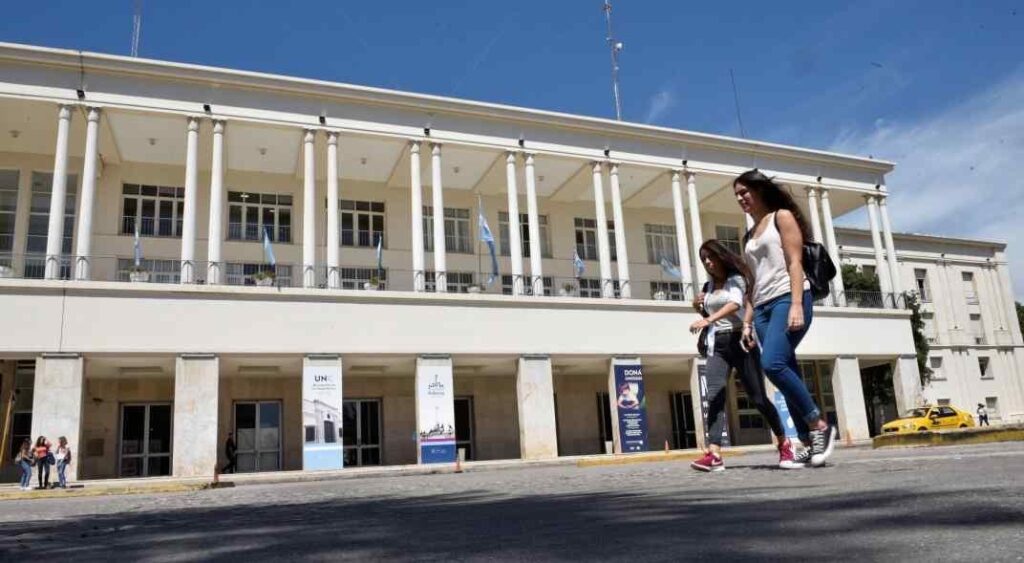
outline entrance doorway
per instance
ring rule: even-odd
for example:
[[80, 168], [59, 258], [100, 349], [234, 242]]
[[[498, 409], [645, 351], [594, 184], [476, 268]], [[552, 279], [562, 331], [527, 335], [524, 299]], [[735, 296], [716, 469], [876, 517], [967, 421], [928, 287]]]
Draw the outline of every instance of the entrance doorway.
[[455, 397], [454, 402], [456, 449], [465, 449], [465, 460], [475, 460], [473, 444], [474, 438], [474, 418], [473, 401], [472, 397]]
[[170, 403], [149, 403], [145, 404], [122, 404], [119, 458], [119, 477], [137, 477], [166, 476], [171, 474], [171, 462], [172, 412]]
[[354, 399], [343, 401], [342, 428], [345, 467], [375, 465], [381, 465], [381, 399]]
[[697, 447], [697, 443], [692, 397], [691, 393], [676, 392], [671, 394], [671, 415], [673, 431], [673, 449], [691, 449]]
[[277, 471], [281, 469], [281, 403], [277, 401], [249, 401], [234, 403], [235, 436], [237, 449], [237, 472], [254, 472]]

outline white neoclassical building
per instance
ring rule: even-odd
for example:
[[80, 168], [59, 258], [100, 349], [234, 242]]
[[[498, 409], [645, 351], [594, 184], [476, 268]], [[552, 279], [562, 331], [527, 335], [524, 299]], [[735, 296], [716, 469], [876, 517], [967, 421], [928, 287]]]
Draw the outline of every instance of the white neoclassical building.
[[[453, 372], [454, 392], [443, 406], [454, 414], [455, 439], [469, 459], [539, 458], [623, 450], [609, 381], [617, 365], [642, 366], [649, 448], [690, 448], [701, 439], [696, 342], [686, 329], [696, 314], [687, 301], [703, 278], [695, 250], [712, 236], [736, 248], [748, 224], [732, 196], [731, 179], [748, 168], [761, 167], [790, 187], [834, 258], [876, 267], [884, 279], [882, 296], [847, 292], [838, 278], [800, 350], [805, 379], [847, 442], [869, 436], [860, 370], [881, 364], [892, 367], [896, 404], [903, 409], [928, 399], [967, 404], [995, 398], [1001, 418], [1023, 417], [1021, 336], [1016, 324], [1002, 245], [893, 234], [886, 205], [889, 162], [794, 147], [587, 117], [259, 73], [0, 43], [0, 396], [14, 443], [37, 435], [67, 436], [75, 447], [77, 478], [212, 474], [228, 431], [238, 437], [238, 466], [245, 471], [303, 469], [303, 442], [338, 433], [346, 466], [417, 463], [418, 378], [427, 368]], [[302, 420], [304, 368], [323, 365], [340, 369], [344, 399], [340, 428]], [[933, 334], [932, 383], [923, 391], [903, 291], [925, 288]], [[739, 387], [731, 387], [733, 442], [760, 443], [769, 437]], [[867, 206], [870, 231], [837, 230], [834, 219]], [[494, 233], [498, 275], [481, 240], [480, 214]], [[968, 270], [974, 274], [976, 303], [964, 292]], [[660, 266], [663, 260], [679, 267], [678, 278]], [[974, 341], [978, 313], [985, 341]]]

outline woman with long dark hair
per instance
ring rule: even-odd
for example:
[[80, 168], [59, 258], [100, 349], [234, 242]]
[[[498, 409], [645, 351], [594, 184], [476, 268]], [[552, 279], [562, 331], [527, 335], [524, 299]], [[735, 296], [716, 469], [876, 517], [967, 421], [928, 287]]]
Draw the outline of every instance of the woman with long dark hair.
[[710, 239], [703, 243], [699, 250], [700, 259], [709, 277], [709, 282], [694, 303], [695, 308], [703, 307], [708, 316], [695, 321], [689, 329], [696, 334], [707, 328], [707, 361], [706, 365], [708, 443], [703, 456], [690, 464], [693, 468], [702, 471], [720, 471], [725, 469], [720, 453], [725, 417], [726, 390], [730, 371], [735, 369], [750, 400], [766, 420], [777, 439], [780, 457], [780, 468], [790, 468], [793, 457], [792, 445], [786, 437], [778, 413], [767, 395], [756, 349], [747, 348], [741, 343], [744, 312], [750, 308], [754, 279], [743, 260], [715, 239]]
[[733, 181], [734, 192], [741, 209], [753, 217], [755, 224], [745, 238], [744, 256], [755, 276], [752, 300], [754, 307], [745, 312], [744, 340], [748, 346], [756, 346], [749, 322], [753, 324], [761, 349], [761, 363], [767, 377], [784, 395], [799, 436], [806, 448], [795, 456], [794, 464], [821, 466], [831, 454], [837, 437], [837, 429], [826, 421], [804, 383], [796, 358], [796, 349], [810, 326], [813, 315], [813, 299], [804, 275], [802, 260], [804, 241], [811, 240], [810, 229], [801, 211], [789, 193], [767, 176], [755, 169], [742, 174]]

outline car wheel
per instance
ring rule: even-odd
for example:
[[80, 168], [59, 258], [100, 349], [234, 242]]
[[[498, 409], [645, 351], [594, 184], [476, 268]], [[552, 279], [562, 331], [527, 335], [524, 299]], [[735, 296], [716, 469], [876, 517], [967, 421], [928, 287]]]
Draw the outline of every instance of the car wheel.
[[961, 424], [960, 423], [959, 428], [967, 428], [967, 425], [965, 424]]
[[921, 427], [922, 428], [918, 428], [918, 432], [927, 432], [928, 430], [927, 428]]

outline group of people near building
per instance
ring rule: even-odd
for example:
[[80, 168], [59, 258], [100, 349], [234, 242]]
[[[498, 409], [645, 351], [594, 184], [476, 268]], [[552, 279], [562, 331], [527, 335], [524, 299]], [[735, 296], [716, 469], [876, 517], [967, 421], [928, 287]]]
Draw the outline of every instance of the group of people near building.
[[[24, 439], [15, 457], [15, 462], [21, 471], [20, 488], [26, 491], [32, 489], [31, 484], [34, 467], [37, 471], [38, 489], [60, 488], [67, 489], [66, 470], [72, 459], [72, 452], [65, 436], [59, 437], [56, 447], [44, 436], [39, 436], [33, 445], [29, 438]], [[51, 466], [56, 466], [57, 481], [51, 484], [50, 480]]]
[[[772, 179], [755, 169], [743, 173], [734, 180], [733, 187], [738, 204], [754, 221], [744, 238], [743, 255], [739, 256], [715, 239], [705, 241], [698, 252], [709, 279], [694, 299], [694, 307], [703, 315], [690, 326], [691, 332], [702, 335], [699, 348], [706, 357], [707, 413], [707, 443], [704, 454], [690, 465], [695, 469], [708, 472], [725, 470], [721, 449], [725, 417], [726, 389], [730, 370], [735, 369], [751, 402], [766, 420], [778, 447], [780, 469], [793, 469], [822, 466], [832, 453], [838, 434], [836, 427], [828, 423], [806, 386], [796, 359], [796, 349], [809, 329], [813, 318], [813, 297], [804, 269], [804, 244], [813, 240], [808, 223], [791, 195]], [[766, 390], [765, 377], [783, 394], [802, 447], [798, 450], [787, 436], [779, 415]]]

